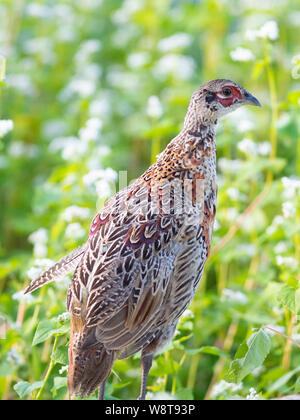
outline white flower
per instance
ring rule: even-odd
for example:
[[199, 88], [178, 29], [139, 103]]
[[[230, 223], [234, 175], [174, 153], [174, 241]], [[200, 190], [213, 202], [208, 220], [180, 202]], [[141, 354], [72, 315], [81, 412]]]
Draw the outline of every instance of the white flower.
[[237, 188], [231, 187], [227, 189], [226, 193], [231, 200], [239, 201], [240, 200], [244, 198], [244, 197]]
[[52, 11], [51, 7], [46, 6], [39, 3], [32, 3], [34, 2], [30, 3], [26, 6], [25, 13], [29, 16], [37, 18], [44, 18], [44, 19], [53, 17], [52, 16]]
[[296, 341], [300, 344], [300, 334], [299, 333], [297, 334], [292, 334], [291, 338]]
[[300, 179], [296, 178], [292, 178], [284, 177], [281, 179], [284, 189], [284, 194], [283, 194], [286, 199], [291, 199], [299, 195], [300, 193]]
[[237, 218], [239, 214], [238, 215], [238, 210], [234, 207], [228, 207], [225, 211], [225, 213], [227, 221], [233, 222], [236, 221]]
[[5, 81], [7, 85], [8, 86], [13, 88], [19, 91], [25, 95], [33, 95], [35, 92], [35, 87], [32, 82], [28, 74], [10, 74], [6, 77]]
[[117, 66], [112, 66], [109, 73], [107, 75], [107, 81], [113, 86], [129, 91], [138, 90], [140, 86], [140, 81], [136, 74], [134, 74], [131, 72], [125, 72], [120, 68]]
[[12, 120], [0, 120], [0, 137], [2, 137], [6, 135], [6, 134], [12, 130], [13, 130], [14, 125]]
[[27, 157], [32, 158], [36, 156], [38, 152], [38, 149], [36, 145], [26, 144], [25, 142], [19, 141], [15, 141], [10, 144], [8, 151], [9, 149], [9, 155], [10, 155], [16, 158], [21, 157]]
[[217, 231], [221, 227], [219, 222], [218, 222], [216, 218], [215, 217], [214, 226], [214, 231]]
[[251, 41], [255, 41], [258, 38], [260, 38], [272, 40], [276, 40], [279, 36], [279, 30], [277, 22], [273, 20], [272, 20], [265, 22], [261, 28], [257, 30], [250, 29], [246, 31], [245, 38]]
[[230, 160], [226, 158], [220, 158], [218, 162], [218, 165], [220, 170], [225, 172], [234, 174], [239, 172], [241, 169], [242, 165], [242, 161], [237, 159], [235, 160]]
[[79, 49], [74, 58], [77, 65], [81, 65], [85, 66], [89, 60], [91, 55], [99, 51], [101, 47], [101, 41], [96, 39], [90, 39], [85, 41], [80, 45]]
[[65, 312], [61, 314], [60, 314], [57, 319], [60, 323], [64, 323], [70, 319], [70, 314], [69, 312]]
[[190, 309], [186, 309], [183, 313], [181, 317], [181, 318], [185, 319], [183, 318], [194, 318], [194, 314]]
[[96, 82], [93, 80], [84, 79], [75, 77], [69, 83], [60, 93], [59, 95], [59, 99], [64, 102], [65, 101], [69, 100], [72, 96], [72, 95], [76, 94], [83, 98], [85, 98], [89, 97], [95, 92], [96, 86]]
[[147, 115], [152, 118], [158, 118], [162, 115], [163, 111], [163, 109], [160, 101], [158, 97], [156, 96], [150, 96], [147, 103]]
[[278, 120], [277, 125], [278, 128], [283, 128], [290, 124], [291, 120], [291, 115], [289, 113], [285, 112], [281, 114]]
[[76, 160], [81, 157], [86, 153], [87, 149], [87, 143], [79, 140], [78, 138], [73, 136], [67, 137], [59, 137], [52, 140], [49, 146], [50, 151], [55, 152], [60, 150], [63, 159], [68, 160]]
[[188, 80], [193, 76], [196, 66], [193, 58], [189, 56], [169, 53], [162, 57], [156, 64], [154, 68], [154, 72], [157, 77], [165, 77], [169, 75], [177, 79], [182, 80]]
[[281, 254], [286, 252], [288, 251], [288, 247], [286, 243], [284, 241], [280, 241], [274, 248], [274, 252], [277, 254]]
[[247, 62], [255, 59], [255, 57], [251, 50], [241, 47], [237, 47], [236, 49], [230, 52], [230, 55], [233, 61]]
[[258, 35], [258, 30], [248, 29], [245, 34], [245, 38], [250, 41], [255, 41], [257, 39]]
[[72, 223], [67, 226], [65, 232], [65, 236], [70, 239], [79, 239], [86, 235], [86, 233], [85, 231], [80, 224], [81, 223], [75, 222], [77, 223]]
[[23, 361], [20, 355], [15, 348], [13, 348], [7, 352], [7, 362], [12, 364], [19, 365], [23, 363]]
[[89, 63], [91, 64], [85, 64], [84, 67], [79, 70], [77, 74], [76, 78], [85, 80], [89, 80], [95, 83], [98, 81], [102, 73], [102, 69], [98, 64], [94, 63]]
[[28, 54], [33, 55], [38, 55], [43, 64], [52, 64], [56, 61], [56, 56], [53, 47], [53, 39], [46, 37], [34, 37], [36, 38], [26, 39], [23, 44], [24, 51]]
[[239, 250], [245, 254], [251, 257], [253, 257], [255, 255], [256, 251], [256, 247], [252, 244], [240, 244], [239, 246]]
[[70, 222], [75, 218], [83, 220], [88, 218], [90, 215], [90, 211], [89, 209], [84, 207], [80, 207], [76, 205], [72, 205], [72, 206], [66, 208], [63, 213], [62, 216], [62, 217], [65, 221]]
[[289, 201], [282, 203], [282, 208], [283, 216], [288, 219], [288, 218], [292, 218], [294, 217], [296, 213], [296, 209], [293, 203]]
[[[108, 146], [104, 145], [100, 145], [98, 146], [93, 148], [93, 154], [89, 156], [89, 157], [87, 161], [87, 168], [90, 170], [96, 170], [98, 169], [100, 165], [99, 164], [102, 160], [103, 157], [108, 155], [109, 153], [110, 155], [111, 150]], [[110, 168], [107, 168], [112, 171], [114, 171]]]
[[35, 245], [34, 243], [34, 248], [33, 252], [35, 257], [41, 258], [46, 257], [48, 250], [46, 245], [42, 243], [36, 243]]
[[30, 234], [29, 238], [27, 239], [33, 244], [43, 244], [47, 243], [48, 239], [48, 232], [46, 229], [42, 228], [41, 228], [36, 231]]
[[100, 180], [95, 182], [96, 191], [97, 193], [99, 198], [106, 198], [111, 195], [111, 187], [109, 182], [103, 179]]
[[250, 388], [249, 393], [246, 397], [247, 400], [258, 400], [260, 399], [259, 395], [254, 388]]
[[271, 235], [275, 233], [280, 226], [284, 223], [284, 219], [283, 216], [279, 215], [276, 215], [273, 220], [271, 225], [268, 227], [266, 231], [268, 235]]
[[293, 9], [288, 16], [288, 21], [292, 24], [290, 25], [296, 26], [300, 26], [300, 11], [298, 10]]
[[238, 384], [231, 383], [224, 381], [226, 380], [221, 380], [221, 381], [213, 386], [212, 393], [212, 397], [216, 397], [223, 394], [227, 391], [236, 392], [242, 389], [242, 383]]
[[85, 126], [80, 129], [79, 132], [79, 136], [80, 140], [87, 142], [92, 140], [95, 141], [99, 135], [102, 127], [102, 121], [98, 118], [94, 117], [87, 120]]
[[90, 186], [92, 185], [97, 181], [102, 179], [108, 182], [115, 182], [117, 179], [117, 174], [114, 170], [110, 168], [105, 168], [107, 169], [99, 169], [91, 170], [90, 172], [83, 176], [83, 180], [84, 184]]
[[298, 261], [295, 258], [291, 257], [284, 257], [280, 255], [277, 255], [276, 258], [276, 262], [278, 266], [284, 266], [289, 268], [293, 270], [295, 270], [296, 269], [298, 265]]
[[251, 140], [252, 139], [244, 138], [243, 140], [238, 143], [238, 149], [246, 154], [253, 155], [254, 157], [257, 153], [257, 147], [256, 143]]
[[64, 372], [68, 372], [68, 365], [64, 365], [66, 366], [62, 366], [59, 371], [59, 374], [63, 374]]
[[243, 305], [247, 304], [248, 300], [247, 296], [243, 293], [239, 291], [235, 291], [230, 289], [224, 289], [222, 295], [223, 299], [232, 301], [237, 303]]
[[178, 49], [182, 49], [187, 47], [191, 44], [192, 40], [192, 38], [189, 34], [185, 33], [177, 33], [167, 38], [165, 38], [159, 41], [158, 46], [158, 50], [162, 52], [167, 52]]
[[94, 99], [96, 100], [91, 101], [89, 108], [89, 112], [92, 117], [102, 117], [106, 115], [110, 112], [111, 108], [109, 100], [109, 98], [105, 96], [102, 96], [98, 99]]
[[240, 120], [237, 126], [238, 131], [242, 133], [250, 131], [254, 128], [254, 123], [252, 121], [248, 120]]
[[238, 131], [242, 133], [250, 131], [255, 127], [253, 120], [253, 115], [251, 111], [247, 108], [246, 107], [242, 107], [238, 109], [233, 113], [227, 115], [226, 118], [230, 123], [233, 127], [237, 128]]
[[27, 275], [31, 281], [33, 281], [37, 279], [40, 275], [41, 273], [42, 275], [43, 269], [40, 267], [32, 267], [27, 271]]
[[13, 294], [12, 298], [15, 300], [25, 302], [26, 304], [30, 304], [31, 303], [35, 300], [32, 294], [24, 294], [24, 290], [17, 292]]
[[279, 31], [277, 22], [273, 20], [269, 21], [267, 21], [262, 27], [259, 32], [259, 37], [263, 38], [267, 38], [271, 40], [275, 40], [277, 39], [279, 35]]
[[50, 268], [51, 266], [55, 264], [56, 263], [52, 260], [48, 258], [39, 258], [35, 260], [35, 265], [39, 267], [40, 267], [45, 270], [46, 269]]
[[103, 0], [78, 0], [77, 3], [79, 3], [80, 8], [84, 10], [91, 10], [97, 7], [98, 8], [103, 2]]
[[115, 12], [112, 17], [113, 22], [117, 24], [128, 24], [131, 16], [133, 14], [144, 7], [143, 6], [144, 1], [142, 0], [126, 0], [122, 2], [122, 7]]
[[69, 24], [67, 25], [62, 25], [58, 26], [56, 33], [56, 38], [61, 41], [64, 42], [71, 42], [75, 40], [76, 36], [76, 32], [74, 27]]
[[66, 122], [60, 119], [52, 119], [44, 122], [42, 130], [43, 130], [43, 135], [50, 139], [53, 138], [60, 136], [65, 133], [67, 129], [67, 125]]
[[258, 144], [257, 145], [258, 153], [263, 156], [268, 156], [270, 154], [271, 150], [271, 146], [270, 142], [266, 141]]
[[143, 67], [146, 64], [150, 61], [150, 54], [147, 52], [139, 52], [137, 53], [133, 53], [128, 56], [127, 61], [128, 66], [134, 69]]

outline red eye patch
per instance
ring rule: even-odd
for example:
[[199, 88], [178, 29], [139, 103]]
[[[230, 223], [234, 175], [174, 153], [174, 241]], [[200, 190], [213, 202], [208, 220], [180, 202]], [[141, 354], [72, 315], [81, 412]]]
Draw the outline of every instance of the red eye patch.
[[[216, 96], [223, 107], [227, 107], [231, 105], [238, 100], [242, 99], [242, 95], [239, 89], [234, 86], [226, 86], [220, 91], [216, 92]], [[231, 94], [228, 96], [224, 95], [223, 90], [229, 89], [231, 90]]]

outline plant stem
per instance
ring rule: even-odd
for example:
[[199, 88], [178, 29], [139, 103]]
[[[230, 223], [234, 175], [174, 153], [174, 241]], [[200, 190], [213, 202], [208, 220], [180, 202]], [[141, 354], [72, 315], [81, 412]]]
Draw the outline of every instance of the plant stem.
[[[282, 364], [282, 368], [287, 371], [290, 367], [291, 358], [292, 346], [292, 340], [288, 339], [285, 344], [283, 354]], [[287, 333], [289, 337], [292, 335], [294, 324], [295, 319], [295, 315], [291, 312], [290, 315], [288, 325]], [[286, 310], [289, 312], [291, 311]]]
[[[270, 93], [271, 111], [271, 122], [269, 136], [270, 134], [271, 152], [270, 157], [271, 161], [275, 159], [277, 154], [277, 132], [278, 110], [277, 92], [276, 85], [275, 76], [271, 62], [271, 58], [266, 45], [265, 52], [265, 59], [267, 63], [266, 68], [268, 84]], [[267, 174], [267, 177], [266, 181], [269, 186], [273, 179], [273, 174], [270, 169]]]
[[[220, 357], [214, 368], [214, 371], [213, 376], [210, 383], [204, 399], [206, 400], [210, 399], [213, 388], [216, 383], [219, 379], [220, 376], [222, 372], [226, 361], [226, 357]], [[225, 352], [229, 352], [232, 346], [234, 339], [238, 327], [238, 323], [237, 321], [233, 321], [228, 329], [226, 337], [224, 341], [223, 349]]]
[[[35, 399], [37, 400], [40, 399], [42, 393], [50, 376], [52, 370], [55, 364], [55, 361], [51, 358], [49, 366], [45, 376], [43, 384], [38, 393]], [[53, 346], [52, 353], [53, 354], [56, 348], [58, 340], [58, 334], [56, 334]]]

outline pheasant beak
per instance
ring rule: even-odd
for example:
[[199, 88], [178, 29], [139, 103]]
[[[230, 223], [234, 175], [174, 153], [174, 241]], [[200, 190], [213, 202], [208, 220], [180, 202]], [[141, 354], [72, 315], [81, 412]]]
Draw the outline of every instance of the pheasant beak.
[[243, 94], [243, 96], [241, 100], [244, 104], [248, 104], [261, 107], [261, 105], [257, 98], [256, 98], [247, 91], [245, 90]]

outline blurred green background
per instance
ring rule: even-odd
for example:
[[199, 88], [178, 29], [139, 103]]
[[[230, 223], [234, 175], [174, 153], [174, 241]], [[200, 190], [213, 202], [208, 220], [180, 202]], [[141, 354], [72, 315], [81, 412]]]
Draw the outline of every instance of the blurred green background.
[[[96, 0], [58, 1], [0, 0], [0, 61], [2, 78], [0, 96], [0, 393], [1, 399], [68, 399], [66, 384], [68, 328], [65, 300], [68, 279], [46, 286], [31, 296], [23, 296], [22, 291], [27, 284], [55, 260], [85, 241], [92, 216], [118, 188], [118, 171], [128, 171], [128, 181], [137, 177], [154, 161], [155, 157], [180, 130], [191, 94], [204, 82], [216, 78], [229, 78], [241, 84], [262, 102], [263, 109], [242, 108], [220, 122], [217, 136], [219, 189], [217, 215], [211, 256], [195, 299], [179, 324], [177, 333], [167, 351], [157, 356], [149, 377], [147, 399], [252, 399], [269, 398], [300, 391], [300, 332], [299, 325], [300, 301], [299, 281], [300, 177], [300, 37], [300, 6], [298, 0], [219, 0]], [[139, 355], [116, 363], [107, 387], [107, 398], [133, 399], [138, 397]]]

